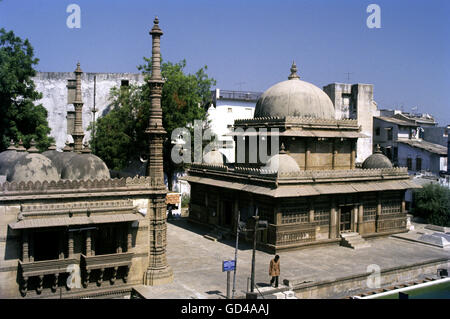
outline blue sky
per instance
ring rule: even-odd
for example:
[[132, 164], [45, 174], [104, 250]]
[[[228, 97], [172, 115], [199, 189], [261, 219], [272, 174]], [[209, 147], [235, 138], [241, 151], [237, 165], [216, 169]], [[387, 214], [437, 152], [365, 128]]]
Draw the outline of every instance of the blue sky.
[[[164, 35], [162, 39], [162, 59], [174, 62], [187, 59], [187, 72], [194, 72], [204, 65], [208, 65], [208, 74], [217, 80], [217, 87], [224, 89], [263, 91], [272, 85], [287, 78], [292, 60], [296, 61], [301, 78], [320, 87], [333, 82], [347, 82], [346, 72], [350, 72], [350, 83], [374, 83], [374, 96], [379, 108], [401, 108], [408, 112], [413, 107], [418, 107], [418, 111], [432, 113], [442, 125], [450, 124], [450, 19], [450, 0], [413, 1], [297, 0], [293, 1], [281, 0], [236, 1], [232, 0], [167, 0], [163, 1], [139, 0], [118, 1], [110, 0], [2, 0], [0, 4], [0, 26], [30, 40], [40, 61], [36, 70], [45, 71], [73, 71], [78, 60], [85, 72], [137, 72], [136, 66], [142, 62], [142, 56], [151, 56], [151, 39], [148, 33], [155, 15], [159, 16]], [[73, 2], [81, 7], [81, 29], [70, 29], [66, 26], [67, 6]], [[373, 2], [381, 7], [381, 29], [368, 29], [366, 7]]]

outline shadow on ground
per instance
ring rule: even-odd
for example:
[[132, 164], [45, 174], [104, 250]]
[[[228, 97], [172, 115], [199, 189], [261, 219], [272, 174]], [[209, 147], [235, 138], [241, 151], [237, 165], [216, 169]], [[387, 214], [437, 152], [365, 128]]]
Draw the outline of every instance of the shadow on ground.
[[[212, 228], [207, 226], [198, 224], [190, 221], [185, 217], [177, 217], [167, 220], [167, 223], [184, 229], [197, 234], [203, 236], [211, 232]], [[254, 247], [249, 243], [247, 241], [246, 243], [242, 233], [239, 239], [239, 250], [250, 250]], [[234, 248], [236, 246], [236, 242], [235, 238], [231, 239], [222, 239], [217, 241], [224, 244]], [[209, 239], [204, 239], [207, 240]]]

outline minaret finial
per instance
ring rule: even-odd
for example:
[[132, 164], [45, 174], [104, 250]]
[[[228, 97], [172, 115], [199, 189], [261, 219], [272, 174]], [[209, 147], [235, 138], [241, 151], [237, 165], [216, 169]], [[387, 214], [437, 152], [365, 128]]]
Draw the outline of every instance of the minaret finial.
[[288, 78], [290, 80], [296, 79], [300, 79], [300, 78], [297, 73], [298, 69], [297, 71], [297, 67], [296, 65], [294, 60], [290, 69], [291, 73]]

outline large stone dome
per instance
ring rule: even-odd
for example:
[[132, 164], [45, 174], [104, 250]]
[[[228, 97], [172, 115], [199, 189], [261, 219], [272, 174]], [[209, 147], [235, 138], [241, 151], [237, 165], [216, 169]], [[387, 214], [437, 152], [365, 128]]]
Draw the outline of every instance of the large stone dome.
[[35, 153], [31, 153], [23, 156], [18, 159], [13, 167], [9, 176], [7, 179], [11, 182], [19, 182], [23, 181], [26, 182], [30, 181], [34, 182], [41, 181], [58, 181], [60, 177], [56, 169], [53, 165], [52, 161], [48, 158], [41, 154]]
[[263, 93], [257, 102], [254, 115], [255, 118], [266, 117], [285, 117], [289, 116], [318, 118], [323, 119], [335, 119], [335, 110], [332, 101], [325, 92], [313, 84], [300, 80], [296, 73], [297, 69], [295, 63], [291, 66], [291, 74], [288, 80], [275, 84]]
[[371, 169], [388, 168], [392, 168], [393, 166], [390, 160], [383, 154], [378, 146], [375, 152], [371, 155], [363, 162], [362, 167], [364, 169]]
[[77, 154], [71, 158], [62, 171], [61, 178], [69, 180], [93, 180], [110, 179], [110, 174], [108, 168], [104, 162], [98, 157], [92, 154]]

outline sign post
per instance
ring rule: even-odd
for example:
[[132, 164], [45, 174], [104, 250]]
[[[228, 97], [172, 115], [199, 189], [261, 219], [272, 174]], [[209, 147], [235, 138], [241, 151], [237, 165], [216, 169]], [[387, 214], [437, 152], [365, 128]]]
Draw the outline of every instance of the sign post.
[[226, 260], [228, 261], [223, 261], [222, 268], [222, 272], [227, 272], [227, 291], [226, 295], [227, 299], [230, 299], [230, 279], [231, 277], [229, 272], [235, 270], [235, 260]]
[[235, 293], [236, 275], [237, 262], [238, 252], [239, 232], [240, 232], [240, 212], [239, 209], [237, 213], [236, 226], [236, 237], [235, 256], [235, 267], [233, 275], [233, 282], [232, 299], [234, 299]]

